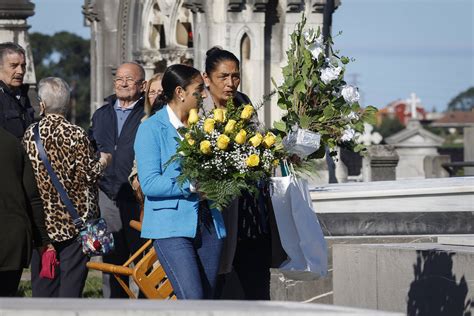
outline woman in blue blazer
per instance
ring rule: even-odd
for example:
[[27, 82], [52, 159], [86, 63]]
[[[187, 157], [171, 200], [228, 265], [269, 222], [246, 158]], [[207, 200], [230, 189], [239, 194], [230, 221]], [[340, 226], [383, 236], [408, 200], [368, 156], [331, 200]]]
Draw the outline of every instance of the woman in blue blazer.
[[140, 182], [145, 198], [145, 207], [141, 237], [154, 239], [154, 246], [160, 261], [171, 282], [178, 299], [209, 299], [213, 298], [225, 230], [221, 214], [216, 210], [210, 210], [206, 202], [200, 202], [200, 196], [189, 183], [179, 186], [176, 180], [181, 171], [179, 161], [164, 166], [176, 152], [178, 138], [183, 138], [176, 129], [187, 125], [189, 111], [198, 105], [197, 95], [205, 96], [203, 79], [197, 69], [183, 65], [171, 65], [165, 72], [162, 80], [163, 92], [160, 97], [164, 105], [162, 109], [141, 124], [138, 130], [135, 142], [135, 152]]

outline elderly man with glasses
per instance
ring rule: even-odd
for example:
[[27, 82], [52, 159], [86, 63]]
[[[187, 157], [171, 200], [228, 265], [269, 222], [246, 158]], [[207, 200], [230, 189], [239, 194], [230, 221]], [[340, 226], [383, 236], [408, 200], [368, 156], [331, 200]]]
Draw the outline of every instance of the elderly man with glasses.
[[[146, 84], [144, 68], [140, 65], [130, 61], [119, 66], [114, 79], [114, 86], [115, 94], [107, 98], [107, 102], [94, 113], [90, 130], [90, 136], [96, 144], [100, 152], [112, 153], [112, 164], [105, 171], [104, 177], [100, 181], [99, 203], [101, 214], [106, 220], [110, 231], [114, 233], [115, 243], [115, 252], [102, 258], [104, 262], [116, 264], [123, 264], [142, 244], [139, 233], [128, 226], [131, 219], [138, 220], [140, 209], [128, 180], [133, 165], [134, 153], [133, 148], [136, 132], [144, 114], [144, 92]], [[128, 297], [115, 279], [108, 274], [103, 274], [103, 293], [105, 298], [115, 298]]]

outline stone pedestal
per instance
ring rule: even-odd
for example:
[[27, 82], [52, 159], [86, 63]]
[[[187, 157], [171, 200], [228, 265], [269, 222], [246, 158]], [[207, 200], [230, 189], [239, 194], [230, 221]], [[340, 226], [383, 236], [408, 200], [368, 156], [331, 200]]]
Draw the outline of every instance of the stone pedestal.
[[474, 247], [447, 246], [433, 243], [425, 244], [392, 244], [376, 245], [372, 244], [358, 245], [335, 245], [333, 252], [333, 274], [334, 304], [339, 305], [363, 308], [372, 308], [381, 310], [403, 312], [409, 315], [469, 315], [469, 311], [474, 311], [472, 303], [474, 296], [471, 280], [474, 280]]
[[396, 167], [398, 163], [399, 159], [398, 155], [395, 150], [393, 146], [387, 145], [373, 145], [368, 148], [368, 157], [364, 157], [363, 167], [363, 171], [364, 181], [381, 181], [396, 180]]

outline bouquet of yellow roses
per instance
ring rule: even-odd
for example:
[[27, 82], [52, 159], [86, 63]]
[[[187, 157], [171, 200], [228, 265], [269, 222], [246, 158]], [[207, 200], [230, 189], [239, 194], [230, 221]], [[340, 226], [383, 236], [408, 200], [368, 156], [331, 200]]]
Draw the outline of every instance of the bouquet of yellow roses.
[[257, 123], [255, 108], [250, 104], [235, 106], [232, 100], [228, 100], [226, 109], [215, 109], [211, 112], [199, 115], [197, 109], [191, 110], [188, 120], [188, 127], [179, 129], [180, 134], [184, 136], [182, 140], [178, 140], [177, 154], [171, 160], [180, 160], [182, 171], [181, 175], [177, 179], [180, 184], [187, 180], [197, 184], [199, 191], [207, 197], [212, 203], [211, 207], [223, 210], [235, 198], [240, 196], [244, 191], [249, 191], [258, 195], [257, 184], [261, 181], [267, 181], [272, 175], [273, 169], [279, 165], [279, 159], [283, 156], [281, 138], [276, 136], [272, 132], [260, 130]]

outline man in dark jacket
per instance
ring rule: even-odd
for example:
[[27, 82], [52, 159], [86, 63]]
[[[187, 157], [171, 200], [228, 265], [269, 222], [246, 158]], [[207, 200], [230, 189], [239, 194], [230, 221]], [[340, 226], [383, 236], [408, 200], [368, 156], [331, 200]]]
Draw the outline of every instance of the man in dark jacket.
[[23, 48], [17, 44], [10, 42], [0, 43], [0, 127], [2, 127], [19, 139], [21, 139], [27, 127], [33, 122], [34, 116], [34, 110], [31, 105], [27, 95], [28, 89], [28, 85], [24, 85], [23, 81], [26, 70], [25, 52]]
[[0, 230], [1, 234], [0, 243], [0, 296], [14, 296], [17, 291], [23, 269], [29, 266], [33, 247], [51, 246], [45, 226], [42, 200], [39, 196], [33, 171], [30, 161], [19, 141], [11, 134], [0, 128], [0, 172], [2, 176], [0, 180]]
[[[112, 154], [112, 163], [105, 171], [104, 175], [99, 184], [99, 203], [101, 214], [106, 220], [110, 231], [114, 233], [115, 243], [115, 253], [103, 257], [104, 262], [116, 264], [122, 264], [141, 246], [142, 242], [137, 231], [133, 230], [128, 224], [131, 219], [139, 220], [140, 208], [134, 196], [133, 191], [128, 181], [128, 177], [133, 166], [134, 156], [133, 148], [136, 132], [144, 114], [144, 101], [143, 92], [146, 84], [144, 69], [137, 63], [124, 63], [117, 70], [114, 81], [115, 95], [109, 97], [106, 104], [99, 108], [93, 115], [90, 135], [100, 151]], [[103, 274], [103, 293], [105, 298], [113, 298], [128, 297], [115, 279], [107, 274]]]

